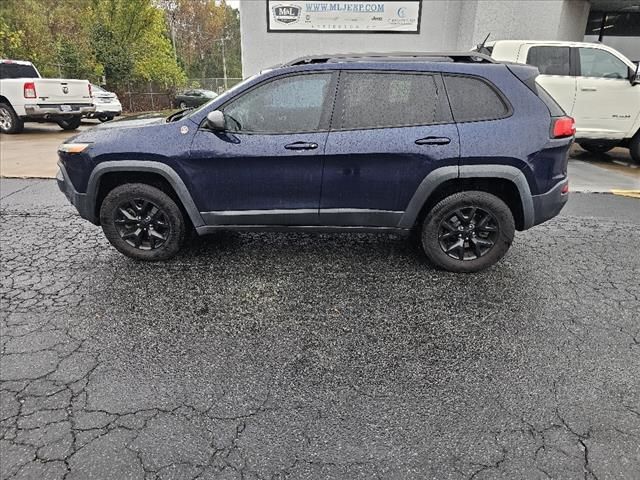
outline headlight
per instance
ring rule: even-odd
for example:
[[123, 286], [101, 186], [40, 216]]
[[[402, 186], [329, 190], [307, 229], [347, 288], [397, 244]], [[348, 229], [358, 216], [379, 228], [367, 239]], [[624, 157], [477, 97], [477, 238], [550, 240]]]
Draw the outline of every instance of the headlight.
[[89, 143], [63, 143], [58, 147], [58, 151], [63, 153], [67, 153], [76, 154], [80, 153], [87, 149], [91, 144]]

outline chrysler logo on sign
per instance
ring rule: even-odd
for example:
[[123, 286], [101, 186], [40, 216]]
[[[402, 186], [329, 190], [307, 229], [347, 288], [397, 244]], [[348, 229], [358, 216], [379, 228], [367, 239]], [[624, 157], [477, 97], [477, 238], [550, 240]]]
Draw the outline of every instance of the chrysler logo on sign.
[[290, 24], [296, 22], [300, 18], [301, 9], [296, 6], [278, 5], [273, 8], [274, 15], [274, 19], [279, 22], [286, 24]]

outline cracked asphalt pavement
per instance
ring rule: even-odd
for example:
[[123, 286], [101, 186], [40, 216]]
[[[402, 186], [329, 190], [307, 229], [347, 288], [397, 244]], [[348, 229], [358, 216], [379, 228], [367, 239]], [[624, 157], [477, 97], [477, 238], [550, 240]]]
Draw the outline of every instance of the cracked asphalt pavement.
[[0, 308], [1, 312], [0, 417], [0, 478], [5, 479], [491, 479], [639, 479], [640, 471], [640, 203], [634, 199], [604, 195], [574, 194], [560, 218], [520, 234], [505, 259], [490, 271], [464, 276], [433, 270], [410, 241], [394, 236], [224, 233], [196, 241], [174, 261], [155, 264], [136, 263], [116, 253], [98, 229], [79, 218], [50, 180], [1, 180], [0, 185]]

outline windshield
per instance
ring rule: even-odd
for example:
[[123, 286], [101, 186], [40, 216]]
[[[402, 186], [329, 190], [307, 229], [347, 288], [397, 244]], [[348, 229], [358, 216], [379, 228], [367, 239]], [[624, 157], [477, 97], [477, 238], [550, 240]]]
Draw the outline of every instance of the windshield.
[[92, 84], [92, 90], [96, 92], [105, 93], [109, 93], [106, 90], [99, 86]]
[[8, 79], [31, 78], [40, 78], [34, 66], [14, 63], [8, 63], [2, 62], [0, 65], [0, 79]]

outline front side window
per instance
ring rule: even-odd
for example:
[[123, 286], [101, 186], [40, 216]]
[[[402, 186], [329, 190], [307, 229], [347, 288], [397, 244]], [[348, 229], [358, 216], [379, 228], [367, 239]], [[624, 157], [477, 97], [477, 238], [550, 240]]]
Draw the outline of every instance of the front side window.
[[570, 76], [570, 47], [535, 46], [529, 49], [526, 63], [538, 67], [541, 74], [550, 75], [557, 75]]
[[331, 73], [292, 76], [278, 79], [266, 83], [257, 87], [233, 101], [223, 109], [227, 122], [228, 129], [232, 131], [254, 133], [281, 133], [312, 132], [322, 129], [322, 123], [324, 107], [329, 97], [332, 75]]
[[394, 72], [386, 73], [343, 72], [340, 79], [341, 91], [341, 111], [338, 117], [338, 129], [360, 129], [420, 125], [425, 125], [451, 121], [450, 115], [447, 111], [445, 93], [440, 91], [432, 74], [407, 73]]
[[588, 77], [593, 77], [619, 79], [623, 79], [627, 78], [629, 69], [627, 65], [619, 59], [610, 53], [602, 50], [591, 48], [579, 48], [579, 56], [580, 60], [581, 76]]
[[481, 79], [465, 76], [444, 75], [444, 78], [454, 118], [456, 122], [462, 122], [488, 120], [493, 120], [503, 118], [509, 115], [509, 108], [505, 102], [493, 87]]

